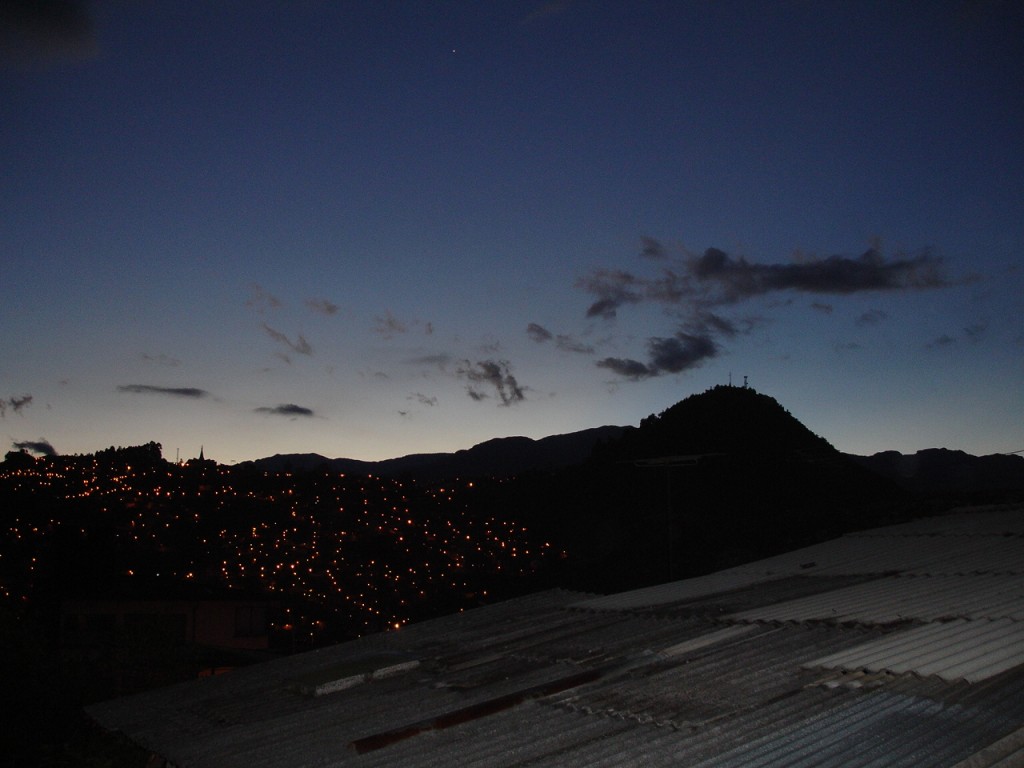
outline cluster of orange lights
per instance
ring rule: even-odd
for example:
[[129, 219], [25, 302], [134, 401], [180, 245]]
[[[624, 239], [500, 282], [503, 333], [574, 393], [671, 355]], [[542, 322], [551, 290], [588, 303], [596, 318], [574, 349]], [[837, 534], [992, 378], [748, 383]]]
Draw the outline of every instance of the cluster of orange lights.
[[[291, 607], [275, 629], [314, 635], [333, 626], [370, 630], [398, 628], [440, 604], [457, 609], [460, 601], [484, 599], [488, 579], [533, 573], [553, 553], [549, 544], [534, 541], [523, 525], [481, 514], [473, 505], [473, 482], [450, 482], [441, 487], [372, 476], [356, 477], [337, 474], [239, 473], [225, 467], [206, 467], [198, 479], [195, 470], [172, 464], [104, 472], [96, 463], [84, 459], [58, 468], [45, 466], [0, 471], [0, 487], [21, 499], [34, 493], [55, 495], [62, 501], [62, 516], [44, 520], [15, 513], [0, 532], [0, 595], [29, 590], [38, 558], [3, 563], [10, 544], [23, 554], [36, 547], [43, 551], [47, 537], [61, 526], [75, 525], [83, 539], [96, 535], [87, 524], [69, 518], [78, 504], [113, 519], [105, 529], [127, 560], [122, 576], [144, 576], [215, 585], [278, 598]], [[16, 564], [22, 578], [7, 579]]]

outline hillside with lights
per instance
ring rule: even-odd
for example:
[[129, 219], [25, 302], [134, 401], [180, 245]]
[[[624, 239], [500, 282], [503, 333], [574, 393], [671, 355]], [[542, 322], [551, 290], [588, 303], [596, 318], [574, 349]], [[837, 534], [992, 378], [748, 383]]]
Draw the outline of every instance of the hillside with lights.
[[432, 483], [325, 472], [268, 472], [224, 467], [207, 460], [176, 464], [162, 460], [159, 444], [110, 450], [89, 456], [34, 458], [14, 453], [0, 468], [0, 497], [7, 512], [0, 535], [0, 599], [14, 608], [45, 607], [62, 600], [100, 595], [122, 598], [260, 596], [274, 605], [269, 626], [272, 644], [289, 650], [390, 628], [424, 617], [472, 606], [522, 588], [558, 553], [516, 521], [481, 514], [476, 499], [485, 480]]

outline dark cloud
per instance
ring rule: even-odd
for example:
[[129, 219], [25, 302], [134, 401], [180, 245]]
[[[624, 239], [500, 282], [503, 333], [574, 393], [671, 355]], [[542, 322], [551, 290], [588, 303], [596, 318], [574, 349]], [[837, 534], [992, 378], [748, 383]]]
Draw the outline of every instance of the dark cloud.
[[[954, 285], [942, 275], [942, 260], [928, 250], [886, 258], [875, 246], [859, 256], [800, 257], [789, 263], [753, 263], [712, 247], [699, 256], [684, 254], [675, 258], [654, 238], [641, 238], [642, 256], [662, 262], [659, 272], [649, 277], [623, 270], [600, 269], [576, 281], [576, 286], [596, 297], [585, 312], [588, 318], [614, 319], [621, 308], [630, 304], [653, 303], [664, 305], [666, 315], [674, 317], [678, 331], [673, 336], [648, 338], [648, 361], [625, 357], [609, 357], [596, 362], [597, 366], [634, 380], [688, 370], [719, 354], [719, 341], [749, 332], [766, 321], [754, 316], [738, 322], [713, 310], [774, 293], [769, 308], [794, 302], [785, 292], [799, 292], [837, 296], [863, 292], [924, 290]], [[887, 316], [875, 310], [860, 317], [859, 324], [878, 322]], [[811, 308], [822, 313], [832, 313], [832, 303], [814, 302]]]
[[608, 357], [597, 362], [596, 367], [605, 368], [622, 377], [637, 380], [655, 375], [655, 374], [648, 366], [641, 362], [633, 359]]
[[929, 349], [940, 348], [948, 348], [956, 343], [956, 338], [946, 334], [943, 334], [930, 343], [926, 345]]
[[275, 415], [295, 418], [296, 417], [312, 417], [315, 415], [313, 410], [305, 407], [293, 404], [281, 404], [271, 407], [259, 407], [254, 409], [254, 412], [269, 415]]
[[19, 441], [12, 443], [13, 447], [19, 450], [23, 450], [45, 456], [57, 456], [57, 452], [50, 442], [42, 438], [36, 441]]
[[964, 328], [964, 333], [968, 340], [972, 342], [976, 342], [981, 340], [987, 330], [987, 325], [980, 323], [976, 324], [973, 324]]
[[536, 342], [543, 343], [554, 339], [557, 347], [562, 350], [575, 353], [590, 354], [594, 353], [594, 348], [590, 345], [580, 341], [569, 335], [565, 334], [554, 335], [547, 329], [535, 323], [530, 323], [527, 328], [527, 335]]
[[19, 413], [25, 408], [31, 404], [33, 400], [33, 396], [29, 394], [19, 396], [13, 396], [7, 399], [0, 398], [0, 417], [5, 417], [8, 407], [15, 413]]
[[785, 291], [840, 295], [872, 291], [918, 290], [951, 286], [942, 274], [942, 261], [927, 250], [912, 256], [901, 256], [888, 260], [876, 249], [870, 249], [857, 258], [837, 255], [824, 258], [806, 258], [798, 262], [761, 264], [749, 262], [742, 257], [734, 258], [718, 248], [709, 248], [700, 256], [681, 260], [655, 277], [639, 277], [623, 270], [599, 270], [577, 281], [576, 286], [598, 297], [587, 309], [586, 317], [614, 318], [619, 308], [625, 305], [649, 301], [673, 305], [687, 303], [693, 308], [732, 304], [757, 296]]
[[658, 259], [663, 258], [667, 255], [667, 251], [663, 245], [656, 239], [642, 235], [641, 240], [641, 255], [645, 257]]
[[277, 297], [266, 291], [259, 284], [253, 284], [250, 288], [250, 295], [245, 304], [249, 307], [254, 309], [261, 314], [268, 309], [276, 309], [282, 306], [282, 302]]
[[694, 278], [704, 284], [715, 284], [719, 289], [718, 300], [725, 302], [734, 302], [750, 297], [776, 291], [793, 290], [801, 292], [832, 294], [848, 294], [858, 292], [921, 289], [943, 287], [950, 284], [941, 276], [941, 260], [925, 251], [917, 255], [887, 261], [878, 250], [872, 248], [857, 258], [836, 255], [821, 259], [782, 264], [757, 264], [748, 262], [742, 257], [735, 259], [719, 249], [709, 248], [703, 255], [690, 263], [690, 272]]
[[872, 309], [861, 314], [856, 320], [856, 324], [861, 326], [870, 325], [874, 325], [888, 318], [888, 314], [882, 310]]
[[648, 339], [648, 350], [649, 360], [646, 364], [637, 360], [626, 358], [606, 358], [597, 362], [597, 366], [611, 371], [620, 376], [634, 380], [653, 377], [669, 373], [678, 373], [698, 367], [706, 360], [715, 357], [719, 349], [710, 335], [694, 335], [679, 331], [675, 336], [666, 338], [656, 337]]
[[486, 393], [480, 391], [478, 384], [492, 387], [504, 406], [523, 401], [525, 397], [525, 388], [521, 386], [511, 372], [508, 361], [485, 360], [472, 363], [468, 360], [464, 360], [456, 373], [467, 381], [467, 392], [471, 398], [478, 401], [488, 397]]
[[88, 12], [86, 3], [73, 0], [6, 0], [0, 4], [0, 53], [5, 59], [22, 62], [67, 58], [79, 59], [91, 56], [95, 51], [95, 41], [92, 20]]
[[305, 303], [307, 307], [314, 311], [328, 316], [338, 314], [339, 306], [326, 299], [308, 299]]
[[638, 303], [644, 299], [643, 289], [646, 283], [632, 274], [621, 270], [598, 270], [590, 277], [582, 278], [577, 281], [577, 286], [599, 297], [587, 310], [586, 316], [610, 319], [616, 316], [618, 308], [626, 304]]
[[288, 338], [285, 334], [273, 328], [264, 322], [261, 326], [264, 330], [271, 338], [280, 343], [284, 344], [297, 353], [309, 356], [312, 355], [312, 347], [304, 337], [300, 334], [294, 342]]
[[151, 385], [138, 384], [118, 385], [117, 390], [124, 393], [141, 394], [153, 394], [194, 399], [204, 398], [210, 395], [208, 392], [202, 389], [187, 387], [167, 387]]
[[530, 323], [527, 328], [527, 335], [534, 341], [541, 343], [551, 340], [553, 338], [553, 334], [548, 330], [542, 326], [536, 323]]
[[680, 333], [670, 338], [651, 338], [648, 344], [651, 360], [649, 367], [659, 372], [676, 373], [700, 366], [704, 361], [717, 355], [717, 347], [709, 336], [696, 336]]
[[392, 338], [396, 334], [403, 334], [408, 331], [408, 327], [402, 322], [397, 319], [390, 311], [386, 311], [385, 316], [379, 316], [375, 318], [376, 325], [374, 329], [376, 333], [380, 334], [383, 338], [388, 339]]
[[[695, 335], [709, 335], [718, 334], [732, 339], [742, 331], [734, 321], [709, 311], [697, 311], [684, 325], [689, 332]], [[747, 320], [743, 331], [748, 332], [756, 323], [752, 320]]]
[[411, 358], [405, 361], [409, 365], [422, 365], [436, 367], [443, 370], [453, 361], [452, 357], [445, 353], [437, 353]]
[[560, 334], [556, 336], [556, 345], [559, 349], [570, 352], [584, 354], [592, 354], [594, 350], [593, 346], [579, 341], [568, 335]]
[[423, 395], [423, 394], [417, 392], [410, 395], [407, 399], [414, 401], [426, 406], [436, 406], [438, 401], [436, 397]]

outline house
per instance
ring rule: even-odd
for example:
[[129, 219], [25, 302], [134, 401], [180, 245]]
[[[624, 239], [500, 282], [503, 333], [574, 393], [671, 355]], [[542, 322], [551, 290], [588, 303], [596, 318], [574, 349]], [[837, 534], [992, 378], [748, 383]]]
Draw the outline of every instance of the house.
[[119, 731], [176, 767], [373, 766], [779, 766], [1003, 766], [1024, 764], [1024, 505], [969, 510], [849, 535], [798, 551], [695, 578], [605, 597], [553, 590], [174, 686], [91, 706], [87, 711], [101, 726]]

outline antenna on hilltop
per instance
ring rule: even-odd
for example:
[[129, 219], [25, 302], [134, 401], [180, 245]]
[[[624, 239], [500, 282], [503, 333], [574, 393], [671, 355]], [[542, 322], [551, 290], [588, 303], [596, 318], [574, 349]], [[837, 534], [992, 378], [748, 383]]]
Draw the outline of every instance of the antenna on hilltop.
[[748, 388], [747, 376], [745, 375], [744, 374], [743, 381], [743, 388]]

